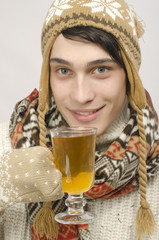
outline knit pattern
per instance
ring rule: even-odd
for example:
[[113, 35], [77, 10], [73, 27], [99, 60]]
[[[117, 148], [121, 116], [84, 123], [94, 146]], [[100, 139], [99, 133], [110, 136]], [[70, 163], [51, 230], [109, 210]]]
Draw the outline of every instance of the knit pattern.
[[[91, 240], [110, 240], [108, 239], [115, 240], [135, 240], [135, 232], [134, 227], [135, 216], [138, 205], [139, 195], [137, 191], [133, 191], [131, 194], [125, 195], [122, 197], [104, 201], [89, 202], [89, 210], [97, 215], [97, 219], [93, 224], [89, 224], [89, 228], [91, 235]], [[18, 203], [11, 207], [6, 210], [4, 214], [0, 219], [0, 240], [31, 240], [32, 238], [30, 235], [30, 225], [28, 221], [25, 205], [24, 203]], [[148, 199], [154, 213], [157, 224], [156, 230], [154, 234], [151, 238], [151, 240], [155, 240], [159, 239], [159, 200], [159, 185], [158, 187], [159, 179], [159, 172], [157, 172], [155, 178], [149, 181], [147, 189]], [[10, 151], [11, 147], [8, 128], [10, 122], [5, 122], [7, 123], [0, 124], [0, 141], [4, 143], [2, 146], [0, 143], [0, 157], [6, 152]], [[148, 238], [143, 239], [148, 240]], [[113, 225], [111, 224], [113, 221]]]
[[[31, 230], [30, 225], [28, 221], [27, 214], [25, 206], [25, 203], [18, 203], [13, 206], [9, 207], [3, 212], [3, 216], [1, 217], [0, 218], [0, 239], [3, 240], [31, 240]], [[0, 124], [0, 160], [1, 162], [1, 158], [6, 152], [10, 152], [12, 149], [11, 143], [9, 135], [9, 121]], [[11, 201], [9, 198], [9, 202]]]
[[47, 43], [48, 44], [50, 37], [56, 36], [60, 33], [63, 28], [72, 27], [76, 25], [88, 25], [96, 27], [112, 33], [120, 40], [126, 50], [129, 51], [129, 55], [132, 56], [133, 62], [135, 61], [135, 65], [138, 70], [141, 61], [140, 56], [140, 48], [139, 50], [137, 31], [134, 19], [137, 18], [136, 17], [128, 6], [124, 1], [119, 0], [115, 1], [105, 0], [90, 0], [92, 1], [84, 0], [79, 1], [75, 0], [56, 0], [52, 5], [49, 10], [44, 23], [42, 37], [42, 51], [44, 55]]
[[[0, 131], [1, 135], [0, 142], [0, 158], [2, 158], [2, 157], [6, 150], [7, 152], [9, 146], [10, 149], [12, 149], [12, 147], [9, 135], [9, 130], [6, 134], [6, 127], [7, 129], [9, 128], [9, 124], [8, 122], [4, 122], [4, 123], [0, 125]], [[0, 217], [3, 213], [3, 211], [1, 207], [0, 213]], [[3, 187], [1, 190], [0, 188], [1, 193], [3, 191]], [[0, 165], [2, 165], [2, 162], [0, 162]], [[0, 171], [2, 171], [1, 169], [0, 167]], [[3, 185], [3, 182], [2, 183]]]
[[3, 180], [0, 183], [0, 211], [2, 211], [9, 206], [22, 201], [24, 202], [49, 201], [55, 198], [55, 200], [61, 198], [63, 194], [61, 186], [61, 173], [54, 167], [54, 163], [50, 161], [49, 156], [49, 150], [40, 146], [36, 147], [19, 149], [15, 149], [4, 154], [1, 159], [0, 166], [0, 174]]
[[[131, 113], [129, 121], [123, 131], [117, 139], [114, 139], [105, 152], [101, 151], [96, 151], [95, 182], [93, 187], [84, 195], [89, 199], [108, 199], [121, 196], [135, 189], [138, 182], [138, 178], [139, 148], [139, 139], [136, 115], [136, 113], [129, 105], [129, 110]], [[158, 128], [158, 124], [155, 117], [156, 117], [151, 106], [147, 105], [144, 114], [145, 118], [144, 122], [149, 124], [149, 130], [146, 135], [147, 137], [147, 159], [148, 177], [153, 176], [155, 173], [159, 165], [159, 145], [158, 140], [159, 138], [157, 128]], [[22, 109], [26, 109], [20, 112], [19, 117], [17, 115], [18, 104], [12, 117], [11, 129], [11, 138], [17, 134], [17, 126], [20, 125], [24, 132], [24, 135], [18, 135], [18, 141], [12, 143], [16, 146], [20, 147], [20, 143], [24, 144], [25, 140], [28, 143], [39, 144], [38, 137], [34, 135], [34, 138], [24, 130], [28, 131], [30, 122], [29, 119], [32, 119], [32, 113], [36, 110], [28, 111], [31, 105], [33, 107], [33, 102], [37, 102], [38, 96], [33, 92], [27, 99], [20, 103], [20, 107], [24, 105]], [[53, 123], [51, 115], [56, 114], [57, 118], [60, 113], [58, 113], [50, 110], [55, 108], [51, 106], [46, 118], [46, 128], [48, 129], [52, 126], [56, 126], [57, 122]], [[65, 203], [64, 205], [65, 196], [62, 200], [53, 202], [52, 207], [55, 213], [57, 213], [65, 210]], [[39, 204], [29, 204], [28, 209], [30, 217], [33, 218], [41, 207]], [[51, 148], [51, 139], [49, 135], [49, 131], [47, 131], [47, 146]], [[87, 228], [82, 230], [78, 229], [78, 234], [87, 232]], [[14, 118], [19, 119], [18, 123], [14, 125]], [[74, 226], [69, 227], [70, 232], [74, 231]], [[59, 230], [59, 239], [61, 236], [61, 230]], [[29, 107], [24, 104], [30, 102]], [[29, 132], [33, 132], [33, 129], [30, 129]], [[60, 229], [64, 227], [61, 224]], [[35, 104], [34, 109], [37, 109]], [[60, 123], [66, 124], [65, 123], [60, 121]], [[34, 99], [30, 96], [36, 97]], [[38, 125], [38, 119], [36, 119], [37, 123]], [[34, 139], [38, 140], [36, 143]], [[73, 237], [72, 239], [77, 239]], [[48, 120], [51, 119], [51, 122]], [[32, 235], [36, 238], [36, 236]], [[35, 125], [35, 118], [34, 123]]]
[[[121, 197], [121, 198], [104, 201], [89, 202], [88, 206], [90, 211], [97, 215], [97, 220], [90, 224], [89, 223], [89, 228], [91, 236], [91, 240], [110, 240], [108, 239], [114, 240], [118, 239], [119, 240], [136, 240], [135, 231], [135, 220], [136, 214], [139, 204], [139, 192], [136, 190], [128, 194]], [[147, 198], [154, 214], [157, 225], [155, 232], [151, 238], [144, 236], [143, 240], [159, 240], [159, 200], [158, 202], [159, 194], [159, 188], [158, 184], [159, 180], [159, 170], [156, 174], [155, 178], [150, 179], [147, 186]]]

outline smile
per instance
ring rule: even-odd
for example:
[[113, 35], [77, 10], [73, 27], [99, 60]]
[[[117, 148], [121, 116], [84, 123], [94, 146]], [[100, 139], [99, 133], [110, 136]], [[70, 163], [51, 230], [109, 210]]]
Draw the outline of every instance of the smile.
[[89, 122], [95, 120], [99, 115], [104, 107], [103, 105], [102, 107], [101, 107], [97, 109], [91, 110], [93, 109], [85, 110], [86, 109], [82, 110], [84, 109], [79, 110], [75, 110], [71, 111], [72, 114], [75, 119], [81, 122]]
[[76, 112], [76, 114], [87, 116], [88, 115], [95, 113], [97, 110], [93, 111], [87, 112]]

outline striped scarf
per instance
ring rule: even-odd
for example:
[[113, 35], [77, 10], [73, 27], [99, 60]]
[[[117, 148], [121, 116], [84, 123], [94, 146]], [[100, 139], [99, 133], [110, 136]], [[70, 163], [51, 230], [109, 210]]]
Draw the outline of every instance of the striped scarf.
[[[130, 113], [130, 117], [122, 132], [114, 139], [113, 139], [108, 143], [106, 139], [103, 140], [102, 144], [97, 145], [97, 150], [95, 156], [95, 180], [94, 185], [90, 190], [85, 193], [85, 197], [90, 201], [93, 199], [103, 200], [119, 197], [132, 191], [138, 186], [138, 176], [139, 154], [139, 136], [136, 113], [129, 104], [127, 109]], [[10, 123], [10, 135], [13, 148], [30, 147], [39, 145], [39, 132], [38, 115], [37, 111], [39, 95], [38, 91], [35, 89], [29, 96], [16, 104]], [[147, 154], [147, 174], [148, 178], [154, 175], [156, 170], [159, 165], [159, 139], [156, 138], [157, 134], [158, 124], [157, 116], [153, 108], [150, 97], [146, 91], [147, 99], [147, 104], [144, 110], [144, 123], [146, 131], [147, 149], [146, 156]], [[57, 240], [75, 240], [79, 239], [81, 240], [90, 239], [90, 235], [88, 225], [65, 225], [59, 224], [59, 234]], [[46, 137], [47, 143], [47, 147], [51, 149], [51, 138], [49, 133], [49, 129], [54, 128], [58, 126], [67, 125], [59, 112], [57, 111], [55, 102], [52, 97], [50, 107], [45, 119], [47, 131]], [[28, 213], [31, 225], [37, 213], [42, 207], [42, 203], [29, 203], [27, 206]], [[65, 210], [65, 200], [68, 196], [65, 194], [63, 198], [57, 201], [52, 202], [52, 208], [55, 214]], [[32, 226], [32, 240], [39, 239], [35, 234]], [[39, 240], [48, 240], [45, 236]], [[56, 240], [53, 237], [52, 240]], [[104, 146], [106, 146], [104, 151]]]

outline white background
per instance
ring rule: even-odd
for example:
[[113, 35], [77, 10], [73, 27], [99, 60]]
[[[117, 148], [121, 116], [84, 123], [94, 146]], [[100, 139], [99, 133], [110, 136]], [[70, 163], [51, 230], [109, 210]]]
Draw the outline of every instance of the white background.
[[[29, 0], [25, 1], [21, 0], [6, 0], [4, 1], [0, 0], [0, 122], [9, 119], [14, 107], [15, 103], [29, 95], [34, 88], [39, 88], [39, 83], [42, 60], [41, 51], [41, 32], [44, 19], [52, 1], [48, 0]], [[140, 74], [144, 85], [151, 95], [153, 103], [159, 115], [159, 96], [158, 98], [159, 87], [159, 29], [158, 25], [159, 21], [159, 16], [158, 12], [159, 8], [159, 0], [127, 0], [127, 3], [133, 6], [138, 15], [145, 21], [146, 28], [143, 40], [141, 40], [142, 60], [142, 64]]]

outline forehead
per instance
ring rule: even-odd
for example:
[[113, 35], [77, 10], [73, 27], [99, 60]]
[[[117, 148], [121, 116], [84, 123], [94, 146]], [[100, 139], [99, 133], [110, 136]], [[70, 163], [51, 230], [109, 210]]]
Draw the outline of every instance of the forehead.
[[74, 59], [74, 60], [80, 57], [80, 58], [85, 59], [90, 59], [92, 60], [94, 58], [104, 58], [106, 57], [111, 59], [111, 58], [108, 52], [106, 51], [100, 46], [94, 43], [81, 39], [81, 40], [78, 38], [74, 40], [66, 38], [61, 34], [56, 38], [52, 48], [50, 57], [58, 57], [63, 58], [69, 60]]

